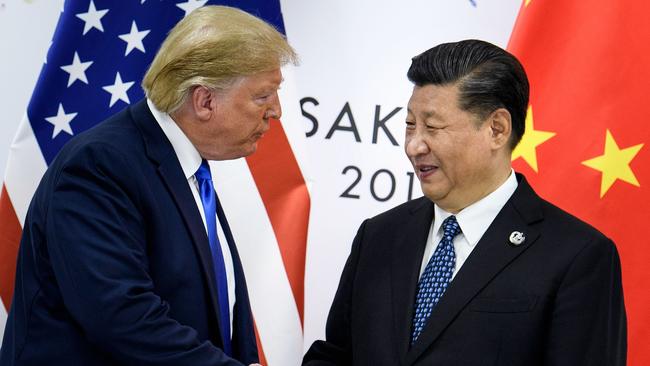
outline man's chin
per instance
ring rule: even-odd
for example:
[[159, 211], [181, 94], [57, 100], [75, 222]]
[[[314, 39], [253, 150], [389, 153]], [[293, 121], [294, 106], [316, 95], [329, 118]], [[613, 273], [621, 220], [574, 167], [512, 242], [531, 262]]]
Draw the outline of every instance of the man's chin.
[[430, 200], [437, 204], [439, 204], [439, 202], [443, 202], [447, 195], [447, 192], [443, 192], [439, 187], [432, 187], [429, 185], [421, 185], [421, 188], [424, 195], [425, 196]]
[[233, 160], [247, 157], [251, 155], [256, 152], [257, 148], [257, 144], [255, 143], [245, 149], [242, 149], [238, 151], [233, 151], [212, 155], [213, 156], [203, 157], [209, 160]]
[[257, 145], [256, 143], [246, 148], [233, 154], [232, 155], [226, 159], [230, 160], [248, 157], [249, 156], [253, 154], [257, 151]]

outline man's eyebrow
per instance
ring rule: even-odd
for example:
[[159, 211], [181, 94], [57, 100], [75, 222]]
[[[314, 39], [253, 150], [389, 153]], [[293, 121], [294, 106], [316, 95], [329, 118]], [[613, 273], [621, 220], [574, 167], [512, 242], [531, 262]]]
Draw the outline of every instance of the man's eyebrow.
[[[421, 114], [423, 118], [428, 119], [432, 117], [439, 119], [441, 119], [441, 116], [434, 110], [427, 110], [421, 113]], [[414, 114], [412, 110], [408, 107], [407, 108], [407, 113], [412, 114]]]

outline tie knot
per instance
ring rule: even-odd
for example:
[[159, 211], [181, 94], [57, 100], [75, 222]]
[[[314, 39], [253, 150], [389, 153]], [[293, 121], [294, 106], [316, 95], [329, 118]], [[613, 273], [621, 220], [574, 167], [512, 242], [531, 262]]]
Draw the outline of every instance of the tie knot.
[[203, 159], [202, 160], [201, 164], [195, 175], [195, 177], [200, 181], [212, 180], [211, 173], [207, 160]]
[[457, 221], [455, 215], [454, 217], [453, 215], [448, 217], [448, 218], [444, 220], [442, 225], [445, 237], [451, 237], [452, 239], [461, 232], [461, 229]]

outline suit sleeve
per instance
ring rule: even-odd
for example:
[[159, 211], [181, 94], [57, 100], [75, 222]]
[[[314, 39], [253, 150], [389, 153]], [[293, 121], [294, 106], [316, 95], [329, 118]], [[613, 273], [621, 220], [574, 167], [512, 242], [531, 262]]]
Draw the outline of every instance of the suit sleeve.
[[620, 260], [615, 245], [609, 240], [604, 238], [585, 246], [572, 262], [560, 285], [555, 301], [545, 358], [545, 365], [587, 365], [624, 366], [626, 362], [627, 339], [626, 334], [626, 318], [622, 288]]
[[195, 330], [179, 323], [168, 315], [169, 305], [154, 292], [154, 285], [148, 273], [148, 251], [153, 250], [147, 239], [146, 219], [138, 208], [138, 189], [146, 189], [146, 185], [138, 178], [138, 173], [126, 157], [106, 146], [94, 146], [78, 153], [69, 161], [65, 163], [56, 180], [48, 208], [46, 237], [50, 259], [64, 303], [70, 314], [82, 329], [89, 341], [124, 365], [218, 365], [241, 366], [241, 363], [229, 357], [208, 341], [200, 341]]
[[342, 273], [337, 291], [334, 298], [328, 317], [326, 327], [326, 341], [319, 340], [315, 341], [305, 355], [303, 361], [303, 365], [312, 366], [317, 366], [352, 365], [352, 346], [351, 319], [352, 297], [357, 265], [359, 259], [364, 230], [366, 223], [365, 221], [360, 227], [353, 242], [351, 252], [347, 260]]

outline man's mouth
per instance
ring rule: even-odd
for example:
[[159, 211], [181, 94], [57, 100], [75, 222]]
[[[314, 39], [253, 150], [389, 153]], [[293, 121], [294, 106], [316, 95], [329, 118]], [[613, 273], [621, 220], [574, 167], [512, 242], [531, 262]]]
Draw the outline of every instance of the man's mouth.
[[420, 179], [426, 178], [432, 174], [436, 171], [437, 171], [438, 167], [434, 165], [422, 164], [418, 164], [415, 169]]

